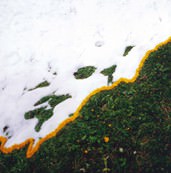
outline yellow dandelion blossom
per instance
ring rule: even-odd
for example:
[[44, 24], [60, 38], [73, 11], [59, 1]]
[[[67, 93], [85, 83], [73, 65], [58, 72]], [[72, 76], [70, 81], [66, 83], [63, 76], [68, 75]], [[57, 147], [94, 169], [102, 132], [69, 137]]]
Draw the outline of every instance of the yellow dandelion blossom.
[[105, 136], [104, 138], [104, 142], [107, 143], [109, 142], [109, 137]]

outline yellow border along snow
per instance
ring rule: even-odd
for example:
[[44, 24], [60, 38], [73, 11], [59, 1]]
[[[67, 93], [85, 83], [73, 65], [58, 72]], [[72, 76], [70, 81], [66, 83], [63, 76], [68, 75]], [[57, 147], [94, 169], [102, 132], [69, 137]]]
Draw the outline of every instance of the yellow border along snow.
[[139, 65], [133, 78], [131, 79], [121, 78], [110, 86], [105, 86], [97, 89], [92, 92], [85, 98], [77, 109], [72, 117], [68, 118], [61, 123], [56, 129], [43, 138], [39, 140], [39, 141], [34, 147], [34, 139], [32, 138], [27, 139], [26, 141], [20, 144], [16, 144], [8, 148], [5, 147], [5, 143], [7, 142], [7, 138], [0, 136], [0, 140], [1, 144], [0, 147], [0, 151], [1, 151], [6, 154], [10, 153], [14, 150], [20, 149], [27, 145], [29, 145], [27, 150], [26, 157], [28, 158], [32, 157], [34, 153], [38, 150], [41, 144], [47, 140], [55, 136], [64, 126], [70, 122], [74, 121], [79, 115], [80, 110], [82, 109], [84, 105], [88, 102], [91, 97], [99, 92], [107, 90], [110, 90], [118, 86], [119, 83], [122, 82], [130, 83], [135, 81], [137, 78], [139, 74], [139, 73], [143, 66], [146, 59], [148, 58], [149, 54], [159, 49], [159, 47], [160, 47], [170, 42], [171, 42], [171, 37], [168, 38], [168, 39], [163, 42], [159, 43], [155, 48], [146, 52]]

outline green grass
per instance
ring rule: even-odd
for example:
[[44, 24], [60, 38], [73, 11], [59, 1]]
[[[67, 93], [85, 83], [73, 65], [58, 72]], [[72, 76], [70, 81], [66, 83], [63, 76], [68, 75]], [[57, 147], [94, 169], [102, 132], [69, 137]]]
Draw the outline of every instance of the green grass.
[[113, 83], [113, 73], [115, 72], [116, 66], [117, 65], [113, 65], [109, 67], [104, 69], [104, 70], [101, 71], [101, 72], [104, 76], [108, 76], [108, 85], [112, 83]]
[[34, 89], [46, 87], [50, 85], [51, 84], [47, 81], [44, 81], [38, 84], [38, 85], [33, 88], [29, 89], [29, 91], [36, 90]]
[[37, 132], [40, 131], [41, 127], [45, 121], [46, 121], [50, 118], [52, 117], [54, 108], [55, 108], [55, 106], [69, 98], [70, 98], [72, 97], [68, 94], [64, 95], [57, 95], [59, 96], [54, 95], [50, 95], [42, 97], [41, 99], [34, 104], [34, 106], [37, 106], [42, 104], [46, 102], [48, 102], [48, 104], [49, 104], [51, 108], [47, 109], [47, 106], [45, 106], [29, 111], [25, 113], [24, 118], [27, 120], [34, 118], [37, 118], [38, 119], [38, 123], [36, 124], [35, 129]]
[[35, 129], [37, 132], [40, 131], [41, 127], [45, 121], [47, 121], [53, 114], [53, 109], [46, 109], [46, 107], [43, 107], [36, 109], [25, 113], [24, 118], [27, 120], [34, 118], [37, 118], [38, 119], [38, 123], [36, 124]]
[[96, 68], [97, 67], [91, 66], [86, 66], [81, 68], [80, 67], [77, 71], [77, 72], [74, 73], [75, 78], [78, 79], [85, 79], [89, 77], [95, 72]]
[[130, 51], [131, 51], [133, 47], [136, 47], [134, 46], [127, 46], [125, 49], [123, 56], [127, 56]]
[[[80, 116], [73, 122], [64, 127], [55, 137], [43, 143], [38, 152], [30, 159], [25, 158], [26, 147], [20, 150], [7, 155], [0, 153], [0, 172], [3, 173], [86, 173], [101, 173], [105, 172], [116, 173], [171, 173], [171, 79], [171, 43], [168, 43], [157, 51], [151, 54], [145, 63], [136, 82], [127, 84], [123, 82], [118, 85], [115, 89], [108, 91], [101, 92], [92, 97], [80, 112]], [[108, 137], [109, 141], [105, 142], [103, 137]]]
[[59, 96], [55, 95], [50, 95], [42, 97], [39, 101], [38, 101], [33, 105], [36, 106], [42, 104], [46, 102], [48, 102], [51, 107], [54, 108], [55, 106], [69, 98], [70, 98], [72, 97], [68, 94], [64, 95], [57, 95]]

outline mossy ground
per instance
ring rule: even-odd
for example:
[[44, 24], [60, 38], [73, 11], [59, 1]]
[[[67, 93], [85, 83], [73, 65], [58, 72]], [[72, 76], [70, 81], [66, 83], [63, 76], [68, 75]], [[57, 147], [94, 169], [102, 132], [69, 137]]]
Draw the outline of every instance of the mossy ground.
[[73, 122], [64, 127], [55, 137], [43, 143], [38, 152], [31, 159], [26, 159], [25, 154], [27, 147], [7, 155], [0, 153], [0, 172], [3, 173], [86, 173], [100, 173], [104, 172], [119, 173], [167, 173], [171, 172], [171, 79], [171, 42], [156, 51], [150, 54], [143, 67], [137, 80], [133, 83], [121, 83], [113, 90], [101, 92], [92, 97], [80, 112], [80, 116]]

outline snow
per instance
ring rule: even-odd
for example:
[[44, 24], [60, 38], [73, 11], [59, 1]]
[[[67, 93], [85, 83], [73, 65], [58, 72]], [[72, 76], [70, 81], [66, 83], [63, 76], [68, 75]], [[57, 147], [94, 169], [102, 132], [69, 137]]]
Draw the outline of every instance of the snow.
[[[102, 86], [107, 85], [107, 77], [102, 75], [100, 71], [116, 63], [117, 67], [113, 77], [115, 81], [121, 77], [132, 78], [137, 67], [146, 51], [153, 48], [157, 44], [167, 39], [171, 34], [171, 0], [104, 0], [21, 0], [0, 0], [0, 67], [1, 71], [0, 76], [0, 136], [8, 136], [3, 131], [4, 126], [9, 126], [8, 133], [11, 137], [4, 146], [8, 147], [22, 142], [29, 138], [33, 138], [37, 141], [51, 132], [72, 113], [74, 113], [81, 102], [90, 92]], [[73, 97], [61, 103], [55, 107], [52, 117], [44, 123], [40, 131], [36, 133], [35, 126], [38, 121], [36, 118], [28, 120], [24, 120], [24, 113], [38, 107], [33, 106], [41, 97], [54, 93], [57, 95], [65, 94], [69, 94]], [[86, 79], [80, 80], [75, 79], [73, 74], [78, 68], [89, 65], [97, 67], [95, 73], [90, 77]], [[40, 88], [30, 91], [29, 90], [46, 80], [51, 84], [47, 87]], [[131, 45], [135, 46], [125, 58], [123, 55], [125, 47]], [[52, 75], [55, 71], [58, 75]]]

